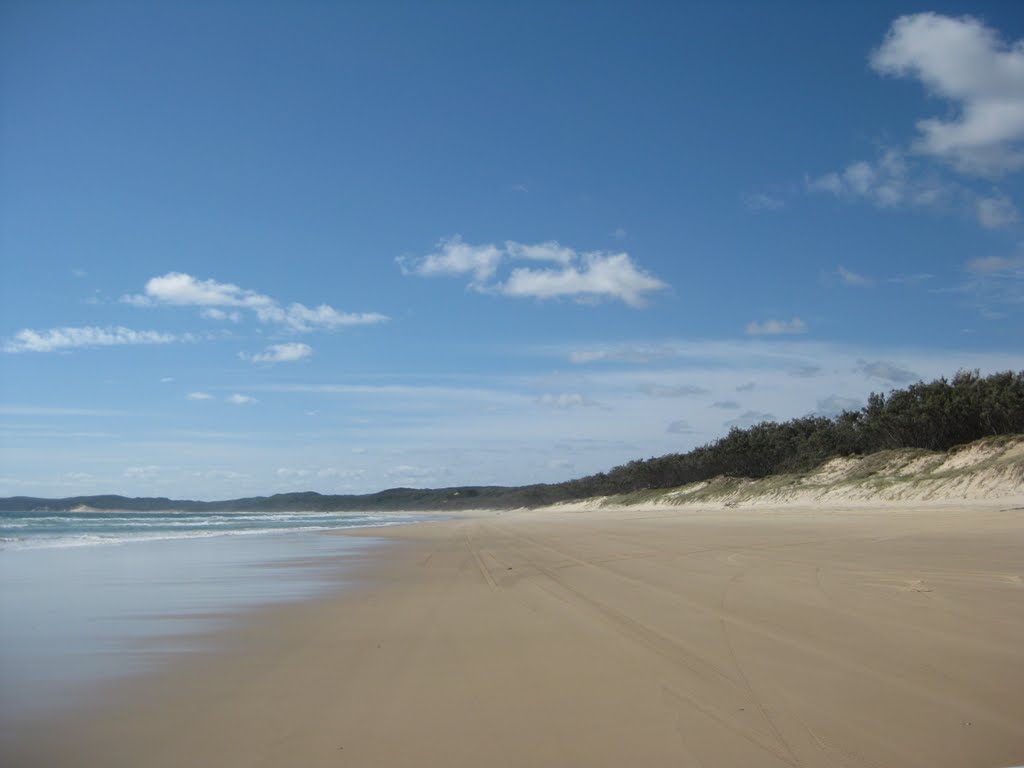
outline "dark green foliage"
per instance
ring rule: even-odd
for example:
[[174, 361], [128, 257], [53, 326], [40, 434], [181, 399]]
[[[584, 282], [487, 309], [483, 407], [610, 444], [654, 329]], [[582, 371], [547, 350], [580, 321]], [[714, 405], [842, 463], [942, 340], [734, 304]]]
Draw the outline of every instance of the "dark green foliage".
[[766, 421], [746, 429], [733, 428], [725, 437], [685, 453], [632, 461], [609, 471], [561, 483], [515, 487], [467, 487], [440, 489], [393, 489], [362, 496], [326, 496], [310, 492], [216, 502], [175, 501], [162, 498], [130, 499], [118, 496], [98, 496], [53, 500], [18, 497], [0, 500], [0, 510], [51, 509], [66, 510], [82, 504], [97, 509], [216, 511], [330, 510], [334, 511], [494, 509], [535, 506], [576, 499], [680, 486], [721, 476], [759, 478], [776, 474], [808, 471], [835, 457], [912, 447], [940, 452], [988, 436], [1024, 433], [1024, 372], [1005, 372], [983, 377], [977, 372], [960, 372], [950, 382], [944, 378], [884, 394], [872, 394], [863, 410], [844, 412], [834, 418], [807, 416], [780, 423]]

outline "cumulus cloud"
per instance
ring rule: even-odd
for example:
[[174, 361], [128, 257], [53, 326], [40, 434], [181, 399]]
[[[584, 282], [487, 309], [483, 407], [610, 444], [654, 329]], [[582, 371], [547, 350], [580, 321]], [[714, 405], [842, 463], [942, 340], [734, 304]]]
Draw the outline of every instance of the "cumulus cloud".
[[47, 352], [80, 348], [108, 346], [164, 344], [175, 342], [183, 339], [177, 335], [152, 331], [139, 331], [120, 326], [112, 327], [89, 327], [63, 327], [45, 330], [22, 329], [6, 342], [3, 348], [7, 352]]
[[309, 358], [313, 353], [312, 347], [306, 344], [293, 342], [272, 345], [268, 346], [264, 352], [252, 355], [240, 353], [240, 358], [256, 363], [268, 363], [291, 362]]
[[880, 379], [897, 385], [910, 383], [920, 379], [919, 375], [910, 370], [885, 361], [868, 361], [859, 359], [855, 370], [867, 377]]
[[238, 311], [224, 308], [239, 308], [251, 310], [261, 322], [278, 324], [298, 333], [316, 330], [331, 330], [348, 326], [379, 324], [388, 320], [387, 316], [377, 313], [354, 313], [340, 312], [326, 303], [312, 308], [298, 302], [284, 306], [269, 296], [228, 283], [224, 283], [211, 279], [202, 280], [185, 273], [171, 272], [148, 280], [143, 293], [123, 296], [120, 301], [136, 306], [155, 306], [159, 305], [203, 307], [200, 314], [209, 319], [237, 321], [240, 317]]
[[645, 305], [646, 294], [667, 288], [665, 283], [637, 268], [628, 254], [589, 253], [581, 255], [579, 264], [557, 269], [538, 270], [527, 268], [514, 269], [508, 279], [497, 288], [501, 293], [508, 296], [547, 299], [566, 297], [581, 299], [618, 299], [631, 306], [638, 307]]
[[737, 410], [741, 408], [741, 406], [738, 402], [731, 400], [724, 401], [717, 401], [713, 403], [711, 407], [728, 410]]
[[[644, 306], [648, 294], [667, 288], [667, 284], [639, 268], [628, 253], [578, 252], [553, 240], [533, 245], [506, 240], [502, 248], [493, 244], [471, 245], [456, 236], [441, 241], [436, 252], [420, 258], [400, 257], [398, 261], [403, 274], [426, 277], [445, 276], [470, 277], [470, 289], [513, 297], [544, 299], [570, 298], [582, 302], [595, 302], [603, 300], [618, 300], [635, 307]], [[558, 266], [545, 268], [514, 267], [505, 279], [497, 279], [498, 267], [511, 260], [551, 262]]]
[[186, 399], [194, 401], [206, 401], [214, 399], [213, 395], [205, 392], [198, 391], [196, 392], [192, 392], [187, 394]]
[[995, 196], [987, 198], [979, 198], [976, 202], [976, 211], [979, 222], [987, 229], [998, 229], [1007, 227], [1017, 223], [1020, 219], [1019, 212], [1011, 200], [1005, 196]]
[[142, 306], [160, 303], [181, 306], [193, 306], [216, 307], [233, 306], [253, 308], [273, 304], [273, 300], [266, 296], [250, 290], [243, 289], [233, 283], [223, 283], [212, 279], [200, 280], [189, 274], [176, 272], [170, 272], [164, 275], [151, 278], [145, 285], [144, 294], [129, 295], [121, 298], [124, 302]]
[[235, 405], [243, 405], [254, 404], [258, 402], [258, 400], [252, 396], [235, 393], [225, 398], [226, 402]]
[[480, 287], [493, 277], [504, 255], [501, 249], [492, 244], [476, 245], [465, 243], [459, 235], [440, 240], [436, 251], [421, 258], [399, 257], [398, 262], [403, 274], [427, 277], [472, 275], [471, 287]]
[[1024, 40], [1005, 42], [996, 31], [971, 16], [951, 17], [928, 12], [899, 17], [892, 23], [881, 45], [868, 57], [871, 68], [880, 75], [914, 79], [950, 107], [945, 115], [918, 120], [916, 137], [907, 148], [887, 148], [874, 160], [853, 162], [841, 170], [805, 179], [806, 189], [849, 199], [867, 200], [881, 208], [913, 207], [970, 212], [984, 228], [999, 229], [1019, 223], [1020, 215], [1014, 203], [1005, 195], [979, 192], [968, 185], [940, 176], [934, 160], [966, 176], [997, 176], [1024, 168]]
[[749, 335], [790, 335], [806, 333], [808, 329], [806, 323], [798, 317], [794, 317], [790, 321], [774, 320], [774, 319], [761, 322], [751, 322], [746, 325], [746, 332]]
[[917, 122], [919, 135], [913, 146], [915, 151], [942, 159], [962, 172], [995, 175], [1024, 166], [1021, 144], [1024, 139], [1024, 41], [1004, 42], [996, 31], [971, 16], [954, 18], [932, 13], [920, 13], [900, 17], [892, 24], [882, 44], [870, 57], [870, 64], [879, 74], [917, 79], [934, 95], [947, 100], [954, 106], [954, 113], [948, 118], [927, 118]]

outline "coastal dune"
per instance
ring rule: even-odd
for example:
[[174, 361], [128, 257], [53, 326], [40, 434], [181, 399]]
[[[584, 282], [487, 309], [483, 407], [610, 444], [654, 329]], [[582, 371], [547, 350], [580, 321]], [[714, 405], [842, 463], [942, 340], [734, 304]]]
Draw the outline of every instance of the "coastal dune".
[[102, 689], [75, 713], [23, 729], [11, 766], [766, 766], [1010, 766], [1024, 760], [1024, 509], [1000, 502], [937, 506], [902, 504], [853, 509], [787, 506], [771, 509], [625, 508], [468, 513], [452, 520], [347, 535], [385, 535], [387, 542], [358, 565], [356, 583], [328, 598], [255, 612], [210, 639], [212, 650], [171, 660], [158, 673]]

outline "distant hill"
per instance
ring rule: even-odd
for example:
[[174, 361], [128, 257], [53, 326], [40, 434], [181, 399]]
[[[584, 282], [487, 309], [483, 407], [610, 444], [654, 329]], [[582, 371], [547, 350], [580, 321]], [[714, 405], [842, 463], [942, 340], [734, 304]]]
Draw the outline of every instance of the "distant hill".
[[366, 495], [325, 495], [314, 492], [300, 492], [208, 502], [157, 497], [128, 497], [116, 495], [81, 496], [53, 499], [23, 496], [0, 498], [0, 511], [31, 510], [70, 511], [75, 509], [97, 511], [125, 510], [138, 511], [227, 512], [255, 511], [260, 512], [287, 511], [364, 511], [460, 509], [495, 506], [502, 507], [523, 505], [500, 503], [506, 496], [518, 494], [526, 489], [495, 487], [463, 487], [439, 489], [419, 489], [397, 488]]
[[516, 487], [471, 486], [436, 489], [395, 488], [367, 495], [325, 495], [307, 492], [209, 502], [105, 495], [49, 499], [22, 496], [0, 499], [0, 511], [39, 510], [69, 511], [80, 507], [94, 510], [183, 511], [438, 511], [458, 509], [536, 507], [560, 502], [690, 486], [720, 478], [753, 480], [805, 474], [837, 458], [870, 456], [880, 452], [908, 449], [939, 453], [986, 438], [1024, 434], [1024, 372], [1005, 372], [983, 377], [976, 372], [961, 371], [951, 381], [943, 378], [927, 383], [921, 382], [885, 395], [873, 393], [860, 411], [846, 411], [834, 417], [808, 416], [781, 422], [766, 421], [746, 429], [734, 428], [724, 437], [685, 453], [633, 461], [608, 471], [560, 483]]

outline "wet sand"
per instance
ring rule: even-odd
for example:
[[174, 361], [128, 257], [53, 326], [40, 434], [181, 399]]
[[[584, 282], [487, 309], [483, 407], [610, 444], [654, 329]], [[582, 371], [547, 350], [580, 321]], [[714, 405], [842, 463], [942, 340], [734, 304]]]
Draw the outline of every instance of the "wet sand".
[[360, 565], [358, 585], [332, 597], [255, 612], [213, 638], [215, 650], [173, 660], [158, 674], [106, 686], [79, 711], [22, 729], [20, 749], [2, 760], [8, 766], [681, 766], [958, 766], [1024, 765], [1024, 510], [988, 505], [843, 510], [810, 508], [478, 513], [452, 520], [369, 532], [390, 541]]

